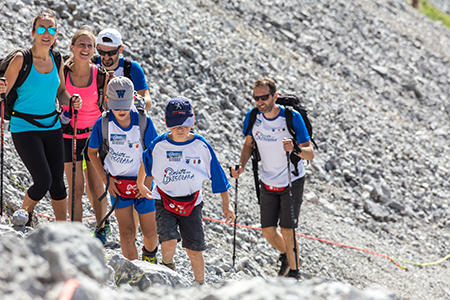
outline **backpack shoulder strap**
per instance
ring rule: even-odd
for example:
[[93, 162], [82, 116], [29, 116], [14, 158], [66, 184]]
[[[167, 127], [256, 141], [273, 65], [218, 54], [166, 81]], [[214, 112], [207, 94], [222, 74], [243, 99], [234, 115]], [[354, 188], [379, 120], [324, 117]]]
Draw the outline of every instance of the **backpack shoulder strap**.
[[109, 117], [109, 113], [110, 112], [106, 111], [102, 113], [102, 119], [101, 123], [102, 127], [102, 139], [105, 144], [109, 149], [109, 139], [108, 135], [109, 131], [108, 127]]
[[61, 65], [61, 59], [62, 57], [60, 52], [56, 50], [52, 49], [50, 50], [52, 54], [55, 61], [55, 63], [59, 72]]
[[145, 134], [147, 127], [147, 116], [144, 110], [140, 110], [138, 111], [139, 121], [140, 135], [140, 139], [141, 145], [142, 145], [144, 150], [146, 149], [145, 140]]
[[291, 107], [285, 107], [285, 116], [287, 128], [289, 132], [292, 136], [295, 141], [296, 141], [296, 133], [293, 127], [293, 112]]
[[247, 136], [251, 128], [253, 128], [254, 123], [255, 123], [258, 111], [258, 110], [259, 109], [255, 108], [250, 112], [249, 121], [248, 127], [247, 127], [245, 132], [245, 136]]
[[[298, 142], [297, 143], [296, 133], [293, 126], [293, 112], [291, 107], [285, 106], [285, 112], [286, 126], [293, 139], [292, 139], [294, 147], [294, 152], [296, 152], [300, 151], [300, 148]], [[298, 165], [299, 160], [300, 162], [300, 157], [299, 157], [293, 153], [291, 153], [290, 156], [290, 160], [294, 166], [294, 170], [291, 172], [296, 176], [300, 175], [299, 174]]]
[[65, 81], [67, 77], [67, 76], [70, 71], [69, 66], [68, 68], [65, 64], [64, 66], [64, 70], [63, 68], [64, 76]]
[[27, 48], [26, 49], [22, 49], [18, 51], [22, 52], [23, 56], [23, 62], [21, 70], [20, 69], [19, 74], [14, 85], [16, 88], [21, 86], [29, 74], [31, 69], [32, 61], [32, 54], [31, 49]]
[[106, 79], [106, 74], [107, 74], [106, 70], [102, 67], [98, 67], [97, 76], [97, 82], [98, 102], [98, 106], [101, 112], [106, 111], [107, 111], [108, 107], [107, 108], [107, 104], [104, 99], [104, 87]]
[[97, 53], [93, 55], [91, 59], [91, 63], [94, 63], [92, 64], [97, 65], [97, 63], [99, 55]]
[[132, 60], [128, 58], [125, 58], [124, 61], [124, 76], [130, 79], [131, 81], [131, 66]]

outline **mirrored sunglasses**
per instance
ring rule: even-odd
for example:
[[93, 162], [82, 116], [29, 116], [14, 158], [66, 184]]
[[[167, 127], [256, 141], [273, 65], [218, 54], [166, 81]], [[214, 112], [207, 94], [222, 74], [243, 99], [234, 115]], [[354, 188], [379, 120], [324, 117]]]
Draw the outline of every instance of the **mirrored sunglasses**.
[[118, 48], [114, 50], [109, 51], [105, 51], [98, 49], [97, 50], [98, 54], [101, 56], [106, 56], [104, 55], [112, 56], [116, 55], [119, 51], [121, 46], [118, 46]]
[[47, 31], [49, 32], [49, 34], [54, 35], [56, 34], [57, 30], [55, 27], [51, 27], [47, 28], [43, 27], [38, 27], [36, 30], [37, 34], [40, 35], [44, 34], [46, 30]]

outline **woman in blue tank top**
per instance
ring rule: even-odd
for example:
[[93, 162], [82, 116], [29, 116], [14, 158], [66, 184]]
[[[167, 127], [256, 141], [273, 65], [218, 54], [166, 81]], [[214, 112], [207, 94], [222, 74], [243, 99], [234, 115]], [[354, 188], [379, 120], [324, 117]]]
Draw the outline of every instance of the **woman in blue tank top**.
[[[14, 105], [14, 113], [11, 117], [10, 129], [15, 147], [19, 155], [32, 176], [34, 183], [26, 192], [22, 208], [29, 213], [29, 220], [27, 225], [31, 225], [32, 213], [36, 205], [44, 196], [49, 191], [56, 220], [67, 220], [67, 196], [63, 178], [64, 171], [63, 142], [61, 127], [58, 116], [55, 112], [55, 99], [69, 106], [71, 96], [66, 90], [62, 67], [58, 68], [51, 50], [56, 42], [58, 32], [55, 13], [49, 9], [45, 9], [33, 20], [32, 34], [35, 44], [31, 47], [32, 59], [32, 65], [29, 74], [21, 86], [17, 88], [18, 97]], [[15, 83], [17, 79], [24, 60], [24, 55], [20, 51], [11, 61], [5, 74], [6, 82], [0, 82], [0, 93], [8, 93]], [[81, 109], [81, 97], [72, 97], [74, 109]], [[62, 58], [58, 55], [60, 61], [58, 65], [62, 65]]]

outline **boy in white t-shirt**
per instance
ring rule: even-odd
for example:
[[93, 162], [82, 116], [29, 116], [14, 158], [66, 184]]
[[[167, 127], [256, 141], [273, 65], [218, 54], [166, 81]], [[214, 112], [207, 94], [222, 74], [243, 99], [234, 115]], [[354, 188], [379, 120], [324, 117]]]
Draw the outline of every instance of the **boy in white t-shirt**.
[[[157, 227], [160, 243], [161, 241], [162, 264], [174, 270], [176, 265], [173, 259], [178, 241], [182, 240], [182, 244], [190, 258], [195, 280], [198, 284], [203, 284], [205, 277], [203, 252], [206, 248], [202, 219], [202, 211], [203, 202], [201, 190], [203, 181], [207, 178], [211, 180], [213, 193], [220, 193], [222, 198], [222, 209], [227, 221], [233, 222], [235, 218], [235, 213], [230, 204], [228, 191], [230, 184], [213, 150], [207, 141], [201, 136], [191, 131], [194, 121], [194, 116], [191, 103], [187, 98], [177, 97], [167, 102], [165, 110], [165, 122], [170, 131], [157, 137], [143, 154], [143, 161], [139, 170], [138, 185], [141, 195], [155, 198]], [[151, 192], [143, 181], [149, 178], [155, 183]]]
[[[108, 129], [109, 151], [104, 160], [103, 166], [98, 154], [103, 139], [102, 132], [102, 117], [97, 121], [93, 128], [89, 144], [88, 154], [95, 169], [106, 186], [108, 177], [110, 181], [108, 189], [111, 196], [112, 206], [117, 201], [115, 213], [119, 226], [121, 247], [124, 256], [131, 260], [138, 259], [138, 254], [135, 242], [136, 228], [133, 216], [133, 205], [138, 212], [144, 244], [142, 251], [142, 259], [156, 264], [157, 240], [154, 199], [148, 199], [141, 196], [137, 187], [136, 180], [141, 162], [144, 148], [143, 142], [147, 147], [157, 134], [151, 119], [147, 117], [147, 124], [143, 141], [141, 141], [139, 118], [139, 113], [133, 109], [134, 95], [134, 89], [132, 81], [125, 77], [115, 77], [108, 84], [107, 96], [110, 109], [108, 116]], [[151, 181], [147, 180], [146, 184], [151, 188]]]

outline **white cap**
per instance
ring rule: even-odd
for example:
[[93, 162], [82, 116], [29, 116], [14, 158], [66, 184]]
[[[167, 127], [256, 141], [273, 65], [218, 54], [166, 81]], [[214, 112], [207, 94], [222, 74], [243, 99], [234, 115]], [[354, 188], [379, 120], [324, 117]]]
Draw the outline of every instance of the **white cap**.
[[111, 28], [106, 28], [101, 31], [98, 35], [97, 40], [97, 44], [100, 44], [106, 46], [117, 47], [121, 45], [122, 45], [122, 36], [118, 30]]

